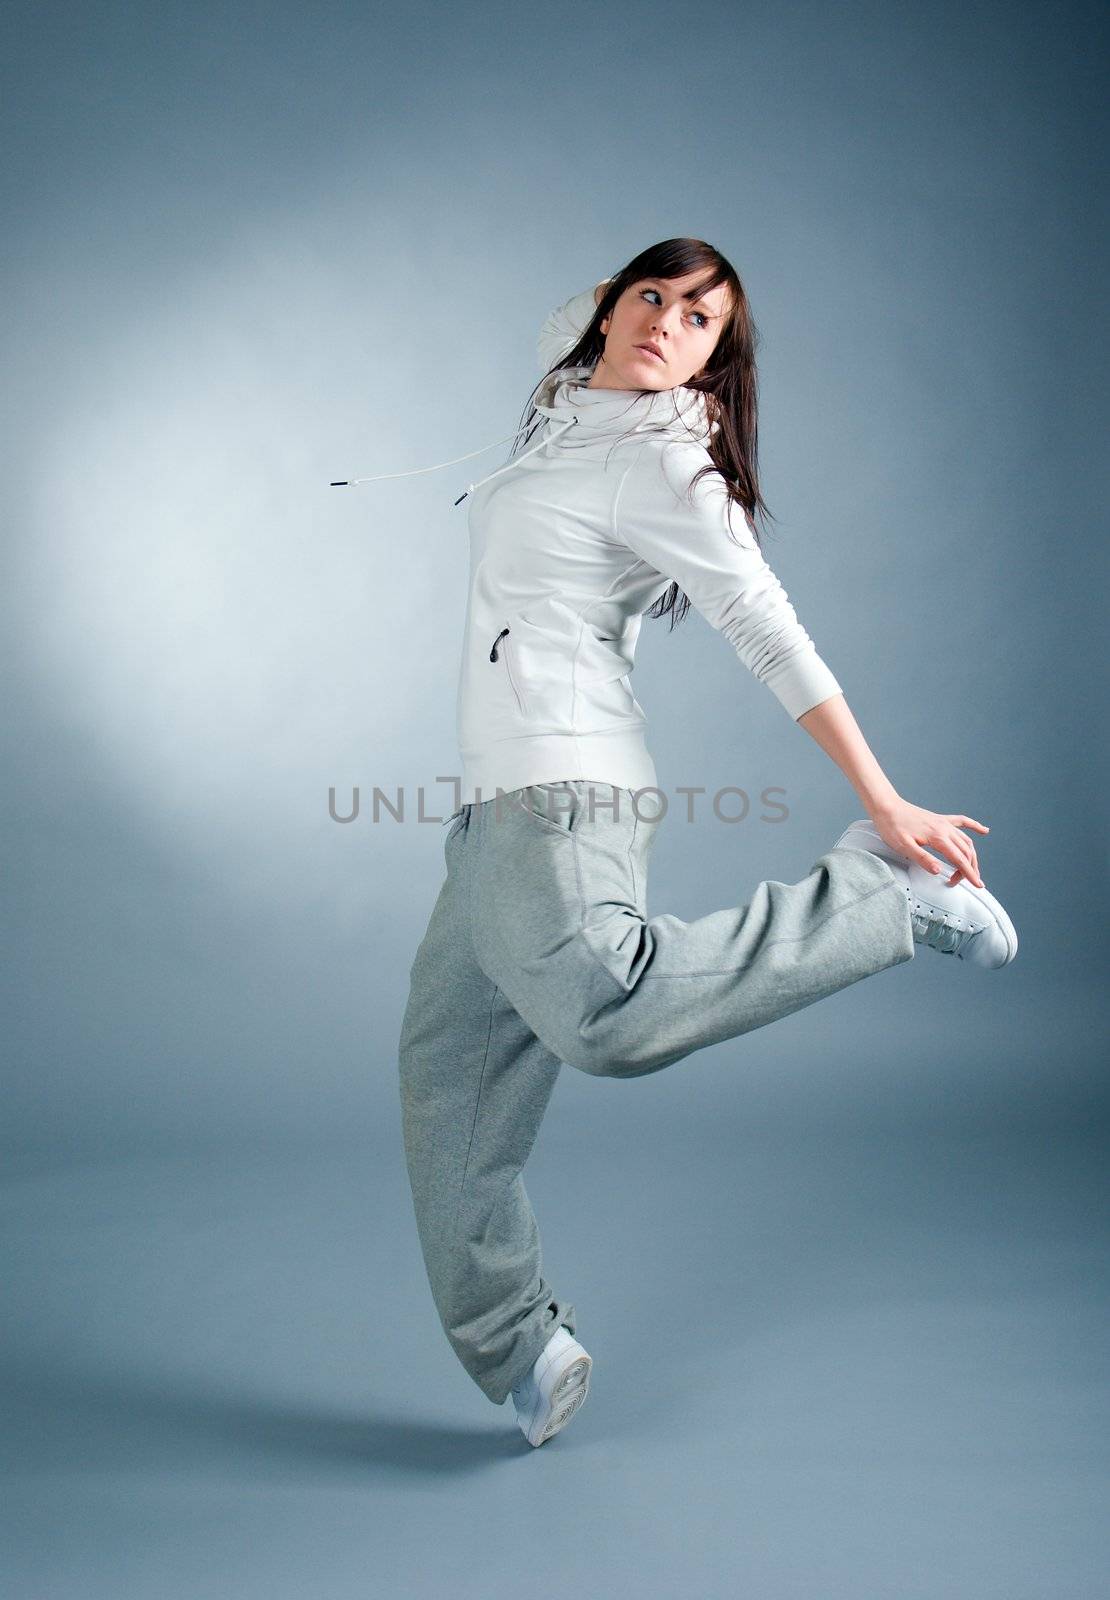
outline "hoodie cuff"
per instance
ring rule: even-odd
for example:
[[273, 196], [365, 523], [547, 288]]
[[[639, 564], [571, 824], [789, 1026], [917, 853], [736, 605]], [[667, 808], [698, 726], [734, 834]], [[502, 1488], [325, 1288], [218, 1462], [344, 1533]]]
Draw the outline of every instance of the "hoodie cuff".
[[831, 670], [814, 649], [790, 660], [778, 672], [763, 680], [794, 721], [823, 701], [844, 691]]

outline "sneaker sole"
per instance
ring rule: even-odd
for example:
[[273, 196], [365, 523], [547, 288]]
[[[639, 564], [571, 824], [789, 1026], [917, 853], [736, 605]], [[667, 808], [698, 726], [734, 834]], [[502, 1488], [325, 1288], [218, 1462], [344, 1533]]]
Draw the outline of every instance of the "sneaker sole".
[[562, 1429], [584, 1402], [587, 1397], [592, 1367], [592, 1358], [586, 1355], [574, 1358], [557, 1380], [545, 1404], [538, 1405], [531, 1419], [525, 1436], [530, 1444], [537, 1447]]

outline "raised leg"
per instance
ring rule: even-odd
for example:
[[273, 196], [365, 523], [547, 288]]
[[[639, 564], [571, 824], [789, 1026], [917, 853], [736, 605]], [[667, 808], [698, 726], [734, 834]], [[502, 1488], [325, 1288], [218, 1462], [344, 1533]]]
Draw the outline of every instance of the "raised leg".
[[645, 889], [648, 855], [657, 825], [636, 816], [629, 790], [618, 791], [618, 808], [587, 809], [588, 783], [575, 781], [556, 786], [572, 792], [572, 806], [551, 816], [549, 785], [522, 792], [526, 803], [497, 810], [495, 800], [475, 808], [468, 827], [475, 953], [483, 969], [553, 1054], [589, 1074], [631, 1078], [660, 1070], [709, 1045], [755, 1030], [915, 954], [906, 898], [888, 864], [866, 850], [830, 849], [799, 882], [761, 881], [747, 899], [688, 922], [669, 914], [646, 917]]

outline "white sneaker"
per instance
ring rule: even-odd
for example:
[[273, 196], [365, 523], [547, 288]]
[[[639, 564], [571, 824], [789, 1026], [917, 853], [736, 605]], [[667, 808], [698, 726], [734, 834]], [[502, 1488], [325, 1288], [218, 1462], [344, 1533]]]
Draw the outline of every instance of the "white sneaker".
[[530, 1445], [538, 1446], [560, 1430], [583, 1403], [587, 1395], [593, 1360], [564, 1325], [559, 1325], [528, 1373], [511, 1391], [518, 1423]]
[[943, 860], [944, 876], [932, 873], [912, 859], [894, 850], [878, 835], [869, 819], [858, 819], [848, 827], [832, 847], [865, 849], [885, 860], [906, 893], [909, 902], [914, 941], [986, 968], [999, 968], [1011, 962], [1018, 951], [1018, 938], [1011, 920], [995, 896], [963, 879], [951, 888], [945, 880], [953, 868]]

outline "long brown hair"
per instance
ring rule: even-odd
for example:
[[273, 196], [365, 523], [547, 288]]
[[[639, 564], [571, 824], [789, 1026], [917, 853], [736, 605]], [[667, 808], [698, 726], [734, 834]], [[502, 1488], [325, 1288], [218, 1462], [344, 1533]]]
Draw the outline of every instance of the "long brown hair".
[[[689, 381], [686, 386], [705, 394], [708, 417], [720, 423], [706, 446], [712, 461], [697, 472], [690, 487], [705, 473], [717, 472], [725, 483], [730, 499], [741, 507], [756, 544], [761, 545], [755, 517], [772, 518], [761, 494], [758, 478], [758, 386], [755, 354], [760, 339], [742, 282], [732, 265], [716, 248], [701, 239], [682, 237], [659, 242], [636, 255], [611, 279], [581, 339], [545, 374], [567, 366], [594, 366], [603, 353], [606, 340], [599, 327], [625, 289], [644, 278], [676, 279], [704, 269], [705, 275], [692, 292], [692, 299], [724, 283], [731, 303], [722, 330], [702, 375]], [[671, 629], [683, 619], [691, 603], [675, 581], [645, 615], [658, 618], [671, 613]], [[544, 379], [539, 380], [524, 411], [522, 429], [537, 415], [533, 401]]]

